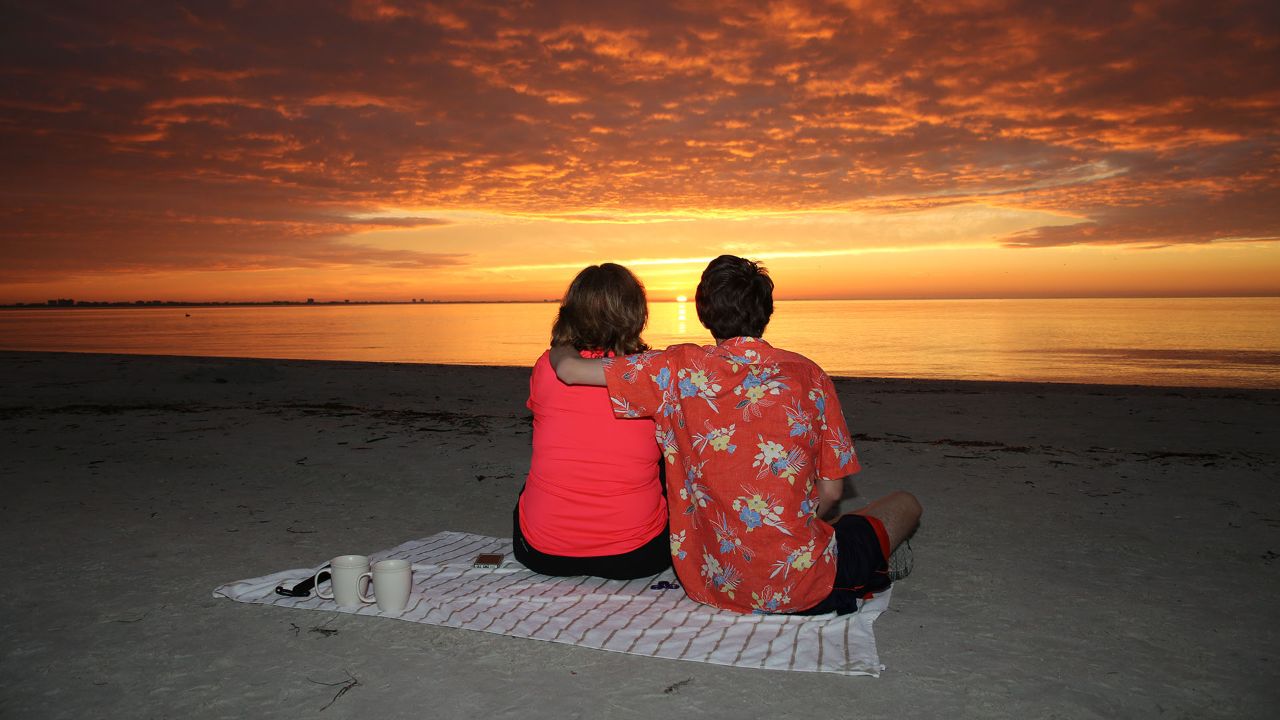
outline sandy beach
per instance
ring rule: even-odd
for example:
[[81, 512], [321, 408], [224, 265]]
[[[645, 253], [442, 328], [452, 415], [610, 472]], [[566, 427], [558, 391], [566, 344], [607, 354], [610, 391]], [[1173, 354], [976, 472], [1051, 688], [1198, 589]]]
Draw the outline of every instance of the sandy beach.
[[879, 678], [757, 671], [630, 656], [542, 642], [372, 618], [246, 605], [210, 596], [221, 583], [320, 562], [339, 553], [373, 551], [446, 530], [503, 536], [528, 463], [527, 370], [516, 368], [0, 352], [1, 539], [9, 562], [1, 590], [0, 718], [478, 717], [567, 718], [793, 717], [1161, 718], [1272, 718], [1280, 707], [1280, 634], [1275, 605], [1280, 579], [1280, 391], [884, 380], [836, 380], [864, 467], [845, 510], [898, 487], [915, 493], [926, 507], [911, 576], [895, 586], [890, 610], [875, 625], [884, 674]]

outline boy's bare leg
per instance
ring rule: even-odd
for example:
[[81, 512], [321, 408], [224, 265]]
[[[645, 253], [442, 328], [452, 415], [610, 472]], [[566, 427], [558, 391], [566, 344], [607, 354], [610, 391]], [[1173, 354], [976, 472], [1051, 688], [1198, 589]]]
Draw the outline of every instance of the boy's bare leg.
[[891, 552], [912, 535], [918, 526], [922, 513], [922, 507], [914, 495], [903, 491], [895, 491], [870, 503], [866, 506], [853, 512], [857, 514], [875, 517], [881, 521], [888, 537]]

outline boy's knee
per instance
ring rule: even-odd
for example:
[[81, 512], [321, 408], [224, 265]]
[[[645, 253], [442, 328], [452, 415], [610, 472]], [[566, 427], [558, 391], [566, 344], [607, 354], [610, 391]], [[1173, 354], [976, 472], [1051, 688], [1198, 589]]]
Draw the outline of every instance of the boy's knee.
[[895, 503], [899, 504], [903, 511], [917, 522], [922, 515], [923, 509], [918, 499], [911, 493], [904, 491], [896, 491], [891, 494]]
[[918, 499], [913, 494], [904, 492], [904, 494], [909, 501], [917, 517], [923, 514], [923, 508]]

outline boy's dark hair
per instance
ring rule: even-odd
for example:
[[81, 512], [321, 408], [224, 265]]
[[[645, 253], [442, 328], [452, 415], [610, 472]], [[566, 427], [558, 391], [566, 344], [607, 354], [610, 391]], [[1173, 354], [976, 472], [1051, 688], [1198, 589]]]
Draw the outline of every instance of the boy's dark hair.
[[625, 267], [610, 262], [586, 267], [574, 278], [565, 294], [551, 332], [551, 345], [570, 345], [577, 350], [599, 350], [620, 355], [639, 352], [649, 349], [640, 337], [648, 318], [647, 301], [643, 284]]
[[762, 336], [773, 312], [773, 282], [762, 264], [731, 255], [721, 255], [710, 262], [704, 271], [696, 292], [696, 305], [699, 319], [717, 340], [744, 336], [757, 338]]

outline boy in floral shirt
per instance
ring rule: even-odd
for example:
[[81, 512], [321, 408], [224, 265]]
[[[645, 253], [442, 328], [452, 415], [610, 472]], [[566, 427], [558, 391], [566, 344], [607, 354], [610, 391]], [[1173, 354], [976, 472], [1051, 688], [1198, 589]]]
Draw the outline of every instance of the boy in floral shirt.
[[550, 360], [562, 382], [606, 386], [618, 417], [652, 417], [657, 425], [657, 439], [666, 461], [673, 564], [688, 595], [698, 602], [744, 613], [845, 613], [857, 610], [859, 599], [888, 587], [887, 557], [916, 528], [922, 510], [912, 495], [898, 491], [830, 524], [821, 520], [841, 499], [843, 478], [860, 468], [832, 381], [816, 364], [801, 355], [773, 347], [760, 338], [773, 312], [772, 282], [761, 265], [726, 254], [709, 263], [695, 294], [699, 318], [717, 341], [712, 347], [684, 344], [604, 361], [584, 359], [562, 348], [553, 348]]

